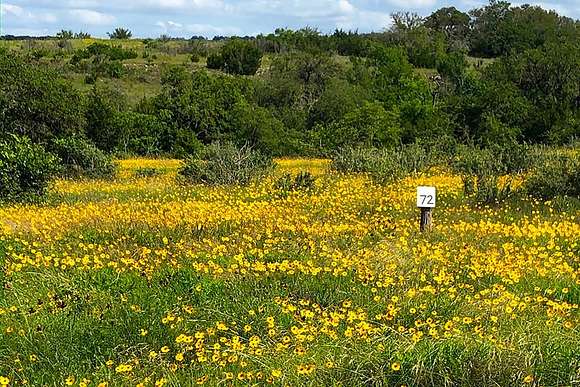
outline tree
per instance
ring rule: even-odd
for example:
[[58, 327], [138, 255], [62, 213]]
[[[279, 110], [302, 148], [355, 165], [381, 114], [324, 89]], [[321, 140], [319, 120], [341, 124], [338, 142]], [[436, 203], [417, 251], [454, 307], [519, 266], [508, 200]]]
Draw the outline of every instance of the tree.
[[470, 16], [469, 15], [458, 10], [454, 7], [445, 7], [436, 11], [426, 18], [424, 25], [430, 29], [444, 34], [451, 46], [455, 46], [458, 48], [466, 47], [469, 31]]
[[124, 28], [116, 28], [113, 32], [109, 33], [108, 32], [109, 39], [126, 40], [131, 39], [133, 33], [129, 30]]
[[533, 141], [544, 141], [553, 130], [564, 131], [567, 124], [574, 124], [573, 116], [578, 114], [578, 101], [580, 101], [580, 71], [580, 53], [577, 44], [549, 44], [539, 49], [527, 50], [520, 54], [506, 57], [490, 66], [483, 72], [486, 80], [496, 82], [506, 87], [517, 88], [521, 94], [534, 108], [529, 109], [528, 119], [522, 120], [521, 126], [527, 139]]
[[490, 0], [489, 4], [481, 8], [475, 9], [470, 12], [472, 18], [471, 51], [476, 55], [490, 57], [496, 57], [507, 51], [506, 42], [502, 36], [505, 30], [505, 25], [510, 13], [510, 3], [504, 1]]
[[61, 30], [60, 32], [56, 34], [56, 37], [59, 39], [66, 40], [75, 38], [74, 37], [74, 33], [70, 30]]
[[412, 31], [422, 26], [424, 22], [423, 18], [416, 13], [412, 12], [396, 12], [391, 15], [393, 23], [391, 30], [396, 33], [405, 33], [409, 31]]
[[64, 80], [53, 70], [39, 66], [25, 63], [22, 59], [12, 54], [0, 55], [0, 134], [11, 133], [26, 136], [36, 143], [46, 143], [56, 137], [60, 137], [82, 132], [85, 126], [84, 113], [84, 100], [81, 94], [69, 82]]
[[348, 33], [342, 30], [337, 29], [331, 37], [334, 43], [336, 49], [339, 54], [345, 56], [366, 56], [368, 51], [369, 43], [368, 39], [361, 35], [356, 32], [349, 31]]
[[569, 18], [559, 16], [555, 11], [548, 11], [536, 6], [524, 5], [520, 7], [510, 7], [509, 3], [503, 1], [491, 0], [487, 6], [471, 11], [472, 20], [471, 43], [471, 51], [473, 55], [478, 56], [495, 57], [514, 52], [518, 53], [526, 50], [540, 47], [547, 43], [565, 42], [566, 41], [572, 42], [580, 40], [580, 30], [577, 22]]
[[319, 124], [327, 124], [332, 122], [341, 120], [345, 115], [359, 107], [370, 97], [370, 91], [359, 85], [354, 85], [343, 79], [335, 78], [330, 80], [318, 100], [313, 105], [309, 112], [309, 118], [308, 127], [311, 128]]
[[440, 75], [451, 82], [456, 88], [462, 88], [468, 67], [468, 63], [464, 53], [458, 52], [452, 52], [440, 58], [437, 64], [437, 69]]
[[443, 34], [439, 32], [434, 33], [424, 26], [424, 19], [415, 13], [405, 12], [399, 12], [391, 15], [393, 23], [389, 33], [391, 42], [406, 48], [409, 60], [412, 64], [418, 67], [433, 68], [435, 67], [439, 56], [443, 55], [445, 51], [445, 42]]
[[88, 98], [89, 99], [86, 114], [86, 118], [87, 126], [86, 130], [88, 138], [94, 142], [98, 148], [107, 151], [113, 151], [118, 147], [124, 126], [120, 115], [126, 108], [126, 102], [124, 96], [115, 89], [107, 87], [100, 87], [95, 85], [91, 91]]
[[152, 112], [172, 130], [184, 130], [205, 143], [210, 143], [216, 141], [236, 141], [241, 137], [238, 133], [256, 125], [255, 122], [248, 123], [244, 118], [252, 117], [252, 111], [254, 107], [245, 97], [247, 82], [243, 79], [220, 75], [209, 74], [201, 71], [191, 74], [186, 72], [180, 67], [174, 67], [167, 71], [162, 80], [163, 88], [162, 93], [154, 98], [152, 102]]

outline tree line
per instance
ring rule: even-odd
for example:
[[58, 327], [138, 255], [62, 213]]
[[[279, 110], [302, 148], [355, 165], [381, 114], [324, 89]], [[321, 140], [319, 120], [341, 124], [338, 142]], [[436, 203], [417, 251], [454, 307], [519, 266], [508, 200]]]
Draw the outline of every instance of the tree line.
[[[392, 28], [379, 33], [363, 34], [338, 30], [326, 36], [311, 28], [295, 31], [280, 29], [271, 34], [248, 39], [231, 38], [212, 48], [192, 43], [193, 55], [206, 57], [208, 70], [191, 71], [188, 67], [179, 65], [167, 68], [162, 75], [160, 92], [131, 107], [120, 91], [95, 82], [97, 76], [122, 77], [122, 61], [138, 56], [135, 52], [97, 43], [74, 53], [68, 64], [74, 68], [96, 68], [91, 92], [81, 93], [65, 79], [63, 71], [5, 50], [0, 55], [0, 133], [27, 137], [35, 143], [48, 147], [56, 140], [72, 136], [83, 138], [107, 153], [186, 156], [213, 142], [224, 141], [250, 145], [273, 155], [294, 155], [325, 156], [342, 147], [393, 147], [402, 144], [440, 140], [484, 145], [528, 142], [560, 144], [567, 143], [580, 135], [580, 77], [579, 22], [533, 6], [511, 7], [509, 3], [493, 0], [487, 5], [465, 14], [452, 7], [440, 9], [424, 19], [411, 13], [394, 13]], [[116, 29], [126, 39], [132, 35], [127, 29]]]

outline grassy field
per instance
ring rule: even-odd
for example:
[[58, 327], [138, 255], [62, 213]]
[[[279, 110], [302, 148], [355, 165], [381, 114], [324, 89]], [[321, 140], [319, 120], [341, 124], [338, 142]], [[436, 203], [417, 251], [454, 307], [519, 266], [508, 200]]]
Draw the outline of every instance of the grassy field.
[[[530, 199], [509, 202], [497, 207], [478, 207], [463, 197], [461, 179], [442, 170], [409, 178], [389, 186], [379, 186], [363, 175], [340, 176], [329, 172], [326, 160], [279, 160], [277, 173], [309, 170], [317, 177], [315, 191], [289, 194], [273, 189], [276, 176], [249, 187], [184, 186], [175, 180], [178, 160], [123, 160], [115, 181], [57, 181], [45, 205], [0, 207], [0, 386], [32, 385], [123, 386], [254, 385], [323, 386], [580, 386], [580, 213], [578, 205], [568, 201], [541, 202]], [[415, 194], [416, 185], [436, 185], [439, 194], [433, 233], [419, 234]], [[138, 177], [142, 168], [156, 168], [156, 176]]]

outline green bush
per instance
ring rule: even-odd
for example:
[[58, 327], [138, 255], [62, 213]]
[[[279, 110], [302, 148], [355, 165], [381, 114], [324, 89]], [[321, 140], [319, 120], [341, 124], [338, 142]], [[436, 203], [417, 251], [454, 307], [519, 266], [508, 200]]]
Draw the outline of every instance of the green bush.
[[418, 145], [408, 145], [392, 150], [384, 150], [379, 161], [371, 172], [373, 179], [381, 183], [388, 183], [405, 177], [414, 174], [425, 171], [432, 166], [436, 164], [436, 160], [434, 160], [424, 148]]
[[238, 39], [232, 39], [225, 44], [221, 49], [219, 53], [214, 53], [209, 56], [207, 60], [207, 67], [211, 69], [220, 69], [230, 74], [247, 75], [255, 75], [260, 65], [262, 57], [262, 53], [255, 43]]
[[[498, 202], [507, 198], [513, 193], [512, 184], [513, 175], [522, 173], [528, 170], [532, 164], [533, 152], [529, 146], [513, 144], [511, 146], [503, 147], [498, 145], [486, 148], [462, 147], [452, 165], [454, 171], [462, 176], [465, 195], [473, 196], [476, 201], [484, 203]], [[501, 176], [506, 176], [505, 182], [500, 184]]]
[[536, 165], [526, 183], [525, 186], [526, 191], [532, 196], [549, 199], [561, 196], [568, 196], [580, 198], [580, 157], [574, 151], [570, 151], [570, 153], [550, 154], [538, 158]]
[[218, 70], [222, 69], [224, 66], [224, 60], [220, 52], [214, 52], [207, 57], [207, 68], [211, 69]]
[[187, 159], [183, 168], [179, 171], [179, 175], [187, 182], [194, 183], [201, 183], [209, 185], [231, 185], [235, 184], [246, 185], [255, 180], [262, 178], [271, 172], [274, 166], [273, 162], [271, 158], [258, 151], [254, 150], [247, 146], [239, 148], [231, 143], [219, 144], [221, 143], [214, 143], [209, 146], [197, 156], [192, 156]]
[[434, 154], [429, 153], [422, 146], [413, 144], [391, 149], [344, 148], [336, 153], [331, 166], [332, 169], [341, 172], [365, 172], [370, 174], [374, 180], [382, 184], [391, 182], [405, 177], [412, 174], [425, 171], [429, 168], [437, 164], [438, 161]]
[[138, 54], [131, 50], [124, 49], [120, 46], [113, 46], [101, 43], [94, 43], [82, 50], [77, 50], [71, 59], [71, 64], [76, 65], [82, 60], [97, 56], [107, 58], [113, 61], [119, 61], [137, 58]]
[[275, 185], [275, 189], [285, 194], [292, 192], [298, 192], [296, 191], [307, 192], [312, 191], [316, 187], [315, 182], [314, 176], [310, 173], [306, 171], [302, 171], [293, 178], [290, 173], [285, 173], [276, 181]]
[[53, 142], [51, 149], [62, 161], [63, 167], [63, 174], [68, 177], [105, 178], [110, 178], [114, 177], [116, 171], [116, 167], [111, 158], [96, 147], [95, 145], [84, 139], [79, 137], [70, 137], [68, 138], [58, 139]]
[[378, 160], [378, 155], [379, 151], [375, 149], [365, 148], [357, 148], [347, 147], [336, 152], [332, 160], [331, 169], [343, 173], [356, 173], [369, 172], [373, 167], [374, 161]]
[[34, 144], [27, 138], [14, 136], [10, 136], [6, 139], [0, 141], [0, 201], [36, 201], [44, 195], [52, 178], [58, 170], [58, 160], [39, 145]]
[[162, 174], [162, 170], [154, 168], [140, 168], [135, 171], [135, 176], [138, 177], [145, 178], [158, 176]]

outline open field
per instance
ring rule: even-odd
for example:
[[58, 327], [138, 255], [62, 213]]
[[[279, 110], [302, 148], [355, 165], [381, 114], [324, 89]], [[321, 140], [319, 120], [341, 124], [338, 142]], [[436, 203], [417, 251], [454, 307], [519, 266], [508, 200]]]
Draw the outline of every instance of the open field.
[[[250, 187], [213, 188], [181, 185], [174, 180], [180, 160], [123, 160], [116, 181], [57, 181], [44, 206], [17, 205], [0, 209], [0, 385], [162, 386], [217, 385], [420, 386], [576, 386], [580, 384], [580, 213], [575, 202], [519, 200], [492, 207], [476, 207], [463, 197], [461, 179], [442, 170], [404, 180], [389, 186], [379, 186], [363, 175], [338, 176], [329, 172], [326, 160], [279, 160], [277, 173], [310, 170], [317, 178], [315, 192], [282, 194], [273, 188], [275, 176]], [[436, 185], [439, 192], [433, 233], [417, 233], [416, 185]], [[156, 168], [158, 175], [143, 178], [135, 176], [141, 168]]]

